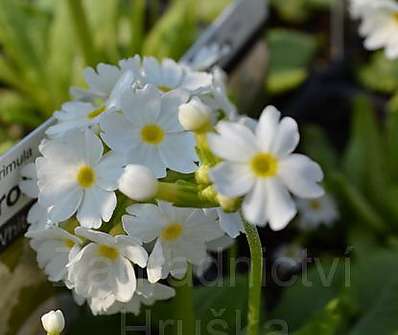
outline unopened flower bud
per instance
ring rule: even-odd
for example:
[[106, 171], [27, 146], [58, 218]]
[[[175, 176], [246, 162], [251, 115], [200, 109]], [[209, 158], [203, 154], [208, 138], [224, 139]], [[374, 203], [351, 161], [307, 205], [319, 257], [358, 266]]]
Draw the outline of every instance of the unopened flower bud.
[[63, 330], [65, 326], [65, 322], [63, 314], [61, 310], [56, 310], [58, 311], [51, 311], [45, 314], [41, 317], [42, 324], [44, 328], [48, 335], [60, 335]]
[[211, 126], [211, 112], [210, 108], [203, 103], [197, 98], [195, 97], [185, 104], [182, 104], [179, 108], [179, 113], [178, 117], [181, 124], [184, 129], [190, 131], [204, 131]]
[[195, 173], [195, 177], [196, 181], [198, 184], [209, 185], [211, 182], [209, 178], [209, 166], [207, 165], [201, 165]]
[[156, 195], [158, 188], [158, 182], [156, 178], [150, 169], [144, 166], [140, 165], [134, 165], [132, 164], [125, 167], [124, 172], [121, 177], [119, 181], [119, 190], [124, 194], [130, 198], [137, 201], [143, 201], [148, 200], [152, 198]]
[[234, 212], [238, 210], [240, 206], [241, 200], [238, 198], [232, 198], [221, 195], [222, 194], [217, 194], [217, 200], [225, 212]]

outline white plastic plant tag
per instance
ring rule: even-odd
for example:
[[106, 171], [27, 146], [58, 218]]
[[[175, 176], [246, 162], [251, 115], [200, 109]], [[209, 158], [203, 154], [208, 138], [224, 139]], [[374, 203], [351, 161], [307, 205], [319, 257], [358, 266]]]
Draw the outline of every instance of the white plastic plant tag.
[[[202, 63], [204, 68], [208, 68], [216, 64], [223, 67], [235, 56], [265, 21], [267, 12], [265, 0], [238, 0], [227, 7], [217, 20], [201, 35], [197, 41], [181, 60], [181, 62], [194, 65]], [[18, 186], [20, 179], [20, 170], [25, 163], [33, 162], [39, 153], [38, 146], [44, 136], [46, 129], [56, 121], [52, 117], [33, 131], [10, 150], [0, 157], [0, 251], [6, 247], [14, 239], [23, 232], [26, 227], [26, 221], [24, 217], [25, 209], [31, 200], [22, 194]]]

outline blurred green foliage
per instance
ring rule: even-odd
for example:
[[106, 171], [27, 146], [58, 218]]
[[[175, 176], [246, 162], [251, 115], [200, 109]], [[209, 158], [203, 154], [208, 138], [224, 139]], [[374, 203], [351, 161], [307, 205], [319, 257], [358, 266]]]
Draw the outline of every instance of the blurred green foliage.
[[8, 127], [16, 124], [21, 127], [21, 135], [41, 123], [69, 99], [69, 87], [73, 85], [82, 85], [82, 70], [85, 66], [103, 62], [115, 63], [120, 59], [137, 54], [179, 58], [195, 40], [202, 27], [208, 25], [231, 0], [213, 1], [171, 0], [167, 7], [163, 8], [165, 3], [155, 0], [148, 2], [144, 0], [85, 0], [81, 1], [71, 0], [60, 1], [46, 0], [1, 0], [0, 5], [0, 128], [1, 152], [16, 140], [8, 135]]

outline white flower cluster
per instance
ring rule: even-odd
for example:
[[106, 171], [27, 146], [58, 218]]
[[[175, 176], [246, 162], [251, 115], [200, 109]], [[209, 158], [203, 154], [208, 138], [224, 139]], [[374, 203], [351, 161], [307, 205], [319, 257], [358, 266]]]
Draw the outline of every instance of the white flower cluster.
[[351, 16], [355, 19], [360, 19], [361, 23], [359, 30], [360, 35], [365, 38], [364, 45], [367, 50], [374, 50], [384, 48], [386, 56], [391, 59], [396, 59], [398, 55], [398, 3], [394, 0], [351, 0]]
[[[152, 57], [135, 57], [119, 62], [118, 66], [103, 64], [85, 71], [88, 90], [71, 89], [75, 100], [64, 104], [55, 115], [58, 122], [47, 130], [47, 137], [39, 146], [41, 156], [32, 164], [24, 167], [21, 188], [30, 197], [38, 199], [29, 212], [28, 219], [30, 225], [27, 235], [37, 253], [38, 262], [52, 281], [63, 281], [80, 303], [87, 302], [95, 314], [108, 314], [123, 311], [138, 313], [142, 303], [147, 305], [174, 296], [174, 290], [157, 282], [170, 276], [180, 279], [185, 276], [190, 265], [199, 270], [209, 263], [209, 251], [220, 245], [226, 246], [243, 231], [242, 217], [250, 224], [263, 226], [268, 222], [273, 230], [283, 229], [296, 214], [296, 206], [291, 194], [303, 198], [317, 198], [324, 193], [318, 183], [324, 178], [320, 167], [304, 155], [292, 154], [299, 141], [298, 126], [292, 118], [284, 117], [273, 107], [266, 107], [259, 121], [239, 117], [226, 94], [223, 73], [216, 69], [209, 73], [195, 71], [168, 58], [160, 62]], [[146, 279], [136, 277], [135, 266], [146, 269]]]

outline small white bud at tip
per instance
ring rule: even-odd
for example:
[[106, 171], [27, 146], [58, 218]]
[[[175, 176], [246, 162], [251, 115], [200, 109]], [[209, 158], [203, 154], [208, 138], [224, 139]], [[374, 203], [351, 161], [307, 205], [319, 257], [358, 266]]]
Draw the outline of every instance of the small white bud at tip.
[[156, 195], [158, 188], [158, 182], [156, 178], [150, 169], [144, 166], [140, 165], [136, 165], [130, 164], [124, 168], [124, 171], [119, 181], [119, 190], [124, 194], [130, 198], [137, 201], [143, 201], [148, 200], [152, 198]]
[[63, 314], [61, 310], [56, 310], [58, 311], [51, 311], [45, 314], [41, 317], [41, 320], [43, 327], [48, 334], [55, 335], [59, 335], [63, 331], [65, 326], [65, 322]]
[[211, 112], [210, 108], [203, 103], [196, 97], [187, 103], [183, 104], [179, 107], [179, 112], [178, 116], [180, 123], [185, 130], [190, 131], [198, 131], [207, 128], [211, 123]]

